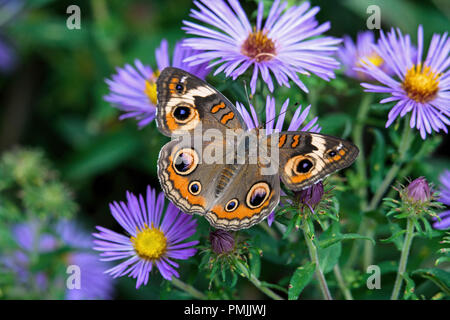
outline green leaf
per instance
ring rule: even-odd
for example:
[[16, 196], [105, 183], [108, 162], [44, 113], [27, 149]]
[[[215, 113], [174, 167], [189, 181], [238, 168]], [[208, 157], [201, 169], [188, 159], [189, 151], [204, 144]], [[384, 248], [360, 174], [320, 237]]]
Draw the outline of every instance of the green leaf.
[[401, 230], [399, 231], [398, 231], [390, 237], [386, 239], [382, 239], [379, 241], [384, 242], [391, 242], [395, 243], [396, 242], [395, 240], [406, 232], [406, 230]]
[[297, 268], [293, 274], [290, 281], [288, 293], [288, 300], [297, 300], [300, 294], [306, 286], [311, 281], [314, 274], [315, 268], [315, 264], [311, 262], [303, 266]]
[[342, 244], [339, 242], [324, 248], [319, 247], [318, 250], [319, 261], [320, 267], [324, 274], [325, 274], [331, 271], [336, 264], [337, 264], [342, 251]]
[[285, 231], [282, 237], [282, 239], [287, 239], [290, 234], [294, 228], [295, 224], [296, 226], [297, 217], [294, 216], [289, 222]]
[[419, 269], [413, 272], [412, 275], [418, 275], [430, 280], [433, 282], [442, 290], [448, 295], [450, 295], [450, 272], [441, 269], [435, 268], [425, 268], [423, 269]]
[[445, 256], [438, 258], [435, 263], [436, 266], [442, 263], [446, 262], [450, 262], [450, 256]]
[[415, 284], [413, 280], [411, 279], [407, 273], [404, 273], [403, 275], [403, 279], [404, 279], [406, 284], [403, 299], [406, 300], [410, 299], [411, 298], [415, 300], [417, 300], [418, 299], [414, 292], [415, 290]]
[[396, 248], [400, 251], [402, 250], [404, 238], [400, 236], [407, 231], [403, 229], [396, 223], [389, 222], [389, 228], [392, 235], [392, 236], [387, 239], [381, 240], [383, 242], [391, 242], [395, 244]]
[[362, 239], [370, 241], [375, 245], [375, 240], [370, 237], [354, 233], [350, 233], [348, 234], [333, 234], [330, 238], [322, 240], [319, 241], [319, 246], [322, 248], [326, 248], [339, 242], [343, 240], [349, 240]]

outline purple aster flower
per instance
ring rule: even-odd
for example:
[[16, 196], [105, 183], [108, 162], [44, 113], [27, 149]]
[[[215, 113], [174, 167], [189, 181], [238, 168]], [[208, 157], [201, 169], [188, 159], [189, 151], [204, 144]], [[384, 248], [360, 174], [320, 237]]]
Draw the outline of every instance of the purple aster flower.
[[449, 54], [450, 50], [450, 41], [447, 37], [447, 32], [442, 35], [434, 34], [431, 41], [426, 58], [422, 61], [423, 49], [423, 28], [419, 25], [418, 32], [418, 39], [417, 54], [413, 54], [415, 50], [408, 35], [403, 35], [399, 29], [393, 29], [386, 36], [382, 30], [377, 46], [373, 47], [376, 52], [395, 74], [396, 78], [387, 74], [384, 70], [379, 68], [367, 59], [363, 59], [364, 63], [357, 71], [363, 72], [377, 80], [381, 85], [365, 83], [361, 84], [367, 92], [375, 92], [392, 94], [379, 102], [383, 103], [397, 101], [389, 113], [386, 127], [390, 126], [398, 117], [402, 117], [411, 112], [410, 127], [419, 130], [422, 138], [425, 139], [427, 134], [442, 130], [447, 134], [447, 126], [450, 122], [448, 118], [450, 114], [450, 74], [449, 70], [450, 62]]
[[232, 234], [224, 230], [218, 229], [210, 233], [209, 238], [211, 245], [212, 250], [217, 254], [221, 254], [230, 252], [234, 249], [235, 243], [234, 236], [233, 238]]
[[339, 60], [343, 63], [345, 70], [345, 74], [349, 77], [361, 80], [372, 80], [372, 78], [364, 73], [354, 70], [355, 67], [361, 67], [364, 63], [363, 59], [367, 59], [374, 65], [384, 70], [387, 74], [391, 74], [392, 72], [386, 65], [383, 60], [374, 49], [375, 43], [375, 37], [373, 31], [364, 31], [357, 34], [356, 44], [349, 36], [344, 36], [344, 40], [343, 44], [339, 49], [337, 53]]
[[[284, 122], [285, 122], [286, 113], [289, 103], [289, 98], [285, 100], [281, 108], [280, 112], [276, 115], [276, 103], [275, 98], [268, 96], [266, 98], [266, 111], [265, 109], [266, 122], [264, 127], [267, 135], [271, 134], [273, 132], [279, 132], [283, 131]], [[320, 132], [321, 128], [317, 123], [318, 117], [316, 117], [310, 121], [300, 129], [308, 115], [311, 107], [310, 105], [302, 110], [302, 106], [299, 104], [288, 126], [287, 131], [307, 131], [316, 133]], [[257, 114], [253, 106], [250, 103], [250, 114], [241, 102], [237, 102], [236, 106], [243, 118], [249, 130], [260, 126]], [[269, 227], [271, 226], [275, 218], [275, 214], [273, 211], [267, 218]], [[282, 191], [281, 195], [284, 196], [284, 192]]]
[[199, 241], [182, 242], [195, 233], [196, 229], [196, 220], [186, 214], [181, 212], [170, 202], [163, 217], [164, 201], [164, 194], [160, 193], [157, 198], [154, 190], [149, 187], [147, 188], [146, 201], [142, 195], [138, 197], [127, 191], [127, 203], [122, 202], [110, 204], [110, 209], [113, 216], [126, 231], [128, 236], [123, 235], [99, 226], [97, 228], [100, 232], [93, 235], [99, 240], [95, 240], [95, 250], [102, 251], [101, 256], [103, 261], [109, 261], [127, 259], [118, 265], [106, 271], [115, 278], [126, 275], [137, 279], [136, 288], [148, 283], [150, 273], [155, 264], [164, 279], [171, 280], [173, 276], [179, 277], [177, 269], [179, 265], [172, 259], [187, 259], [195, 254], [197, 250], [193, 247]]
[[[442, 185], [440, 191], [440, 196], [439, 201], [448, 206], [450, 206], [450, 172], [449, 170], [445, 170], [445, 171], [440, 177], [440, 181]], [[450, 209], [439, 214], [439, 216], [441, 220], [437, 221], [439, 219], [434, 218], [437, 222], [433, 223], [433, 227], [437, 229], [446, 229], [450, 228]]]
[[165, 68], [169, 66], [180, 68], [197, 76], [204, 79], [208, 73], [207, 64], [199, 64], [195, 66], [189, 66], [183, 62], [183, 60], [200, 52], [182, 46], [182, 40], [176, 43], [173, 54], [172, 63], [170, 63], [167, 39], [163, 39], [159, 48], [156, 49], [155, 54], [157, 65], [157, 69], [153, 69], [149, 66], [143, 64], [140, 60], [136, 59], [134, 68], [132, 65], [126, 64], [124, 68], [117, 68], [117, 74], [112, 75], [112, 79], [106, 79], [110, 93], [103, 98], [115, 107], [125, 112], [119, 119], [134, 118], [138, 120], [138, 126], [141, 128], [149, 124], [155, 118], [157, 101], [156, 82], [160, 72]]
[[[42, 233], [38, 234], [39, 222], [32, 222], [20, 224], [13, 227], [12, 232], [15, 239], [21, 250], [16, 251], [2, 259], [5, 266], [16, 273], [20, 282], [24, 285], [29, 285], [30, 278], [34, 281], [40, 292], [45, 292], [50, 285], [52, 285], [51, 276], [45, 270], [34, 273], [30, 270], [30, 260], [29, 255], [36, 250], [38, 253], [48, 253], [67, 246], [70, 250], [64, 257], [67, 266], [74, 265], [80, 267], [80, 289], [66, 289], [65, 299], [71, 300], [92, 299], [110, 299], [112, 296], [113, 286], [112, 279], [104, 274], [105, 268], [104, 263], [100, 262], [96, 254], [91, 251], [90, 246], [92, 241], [89, 235], [79, 229], [73, 221], [64, 220], [57, 224], [54, 231], [61, 237], [59, 238], [49, 233]], [[59, 277], [55, 281], [54, 285], [65, 286], [65, 277]]]
[[298, 6], [293, 6], [287, 9], [287, 3], [276, 0], [271, 7], [267, 19], [262, 24], [264, 8], [262, 0], [258, 5], [256, 25], [252, 27], [238, 0], [228, 0], [228, 5], [224, 0], [210, 1], [193, 1], [199, 10], [191, 10], [191, 17], [209, 25], [204, 26], [188, 21], [183, 21], [185, 31], [198, 37], [186, 39], [184, 44], [194, 49], [206, 51], [194, 55], [184, 61], [194, 65], [213, 61], [209, 67], [220, 65], [214, 74], [224, 71], [226, 75], [235, 79], [251, 67], [253, 68], [250, 84], [251, 92], [255, 93], [257, 80], [259, 73], [271, 92], [274, 88], [272, 73], [280, 86], [290, 87], [289, 78], [304, 91], [309, 91], [299, 78], [298, 73], [308, 75], [312, 73], [328, 81], [335, 77], [334, 70], [340, 65], [332, 56], [341, 40], [331, 37], [318, 37], [331, 27], [329, 22], [319, 25], [315, 17], [320, 8], [316, 7], [310, 8], [310, 2], [305, 2]]

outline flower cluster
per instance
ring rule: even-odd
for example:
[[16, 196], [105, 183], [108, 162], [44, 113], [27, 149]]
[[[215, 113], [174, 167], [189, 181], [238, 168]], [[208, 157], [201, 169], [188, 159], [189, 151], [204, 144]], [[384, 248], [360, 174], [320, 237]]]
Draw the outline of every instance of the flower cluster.
[[[89, 235], [83, 231], [72, 220], [61, 220], [53, 229], [53, 233], [41, 232], [42, 224], [36, 221], [18, 224], [13, 227], [12, 233], [19, 248], [14, 253], [4, 257], [0, 261], [2, 265], [16, 274], [19, 282], [26, 287], [36, 287], [39, 293], [44, 296], [51, 286], [65, 288], [65, 299], [70, 300], [103, 299], [112, 299], [114, 288], [113, 279], [103, 273], [108, 266], [99, 261], [97, 255], [90, 249], [92, 240]], [[33, 266], [32, 255], [53, 255], [63, 262], [65, 269], [75, 265], [80, 272], [79, 284], [68, 287], [64, 278], [52, 279], [50, 270], [42, 270], [33, 272]]]

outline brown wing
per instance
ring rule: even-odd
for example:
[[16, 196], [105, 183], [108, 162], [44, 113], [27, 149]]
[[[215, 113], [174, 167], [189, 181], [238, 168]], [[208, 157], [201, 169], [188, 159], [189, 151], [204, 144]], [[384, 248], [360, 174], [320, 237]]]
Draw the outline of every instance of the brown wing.
[[272, 135], [269, 140], [269, 144], [272, 139], [277, 139], [270, 144], [277, 147], [279, 151], [279, 174], [284, 184], [290, 189], [296, 191], [304, 189], [322, 180], [329, 175], [352, 164], [359, 153], [359, 149], [352, 143], [339, 138], [322, 134], [297, 131], [299, 132], [282, 132]]
[[228, 129], [246, 129], [246, 126], [239, 113], [232, 103], [219, 92], [207, 83], [195, 76], [183, 70], [171, 67], [163, 69], [157, 81], [157, 110], [156, 117], [157, 125], [160, 131], [167, 136], [193, 131], [201, 124], [204, 130], [211, 128], [216, 128], [222, 131]]

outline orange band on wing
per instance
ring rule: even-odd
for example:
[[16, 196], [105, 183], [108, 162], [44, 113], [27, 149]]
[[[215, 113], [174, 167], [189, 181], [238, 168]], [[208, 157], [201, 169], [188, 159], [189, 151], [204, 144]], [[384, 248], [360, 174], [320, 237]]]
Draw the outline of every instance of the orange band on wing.
[[218, 112], [220, 110], [224, 108], [225, 108], [225, 106], [224, 102], [219, 103], [221, 104], [214, 105], [211, 109], [211, 113], [213, 113], [213, 114]]
[[284, 134], [279, 138], [279, 142], [278, 146], [279, 148], [283, 147], [284, 143], [285, 144], [287, 136], [288, 135]]
[[181, 198], [185, 199], [192, 205], [199, 205], [205, 208], [205, 198], [201, 196], [196, 196], [191, 194], [188, 190], [188, 186], [190, 182], [189, 178], [178, 175], [174, 170], [172, 164], [173, 160], [171, 155], [169, 158], [170, 163], [167, 169], [169, 176], [169, 180], [173, 185], [174, 189], [178, 192]]
[[290, 177], [290, 182], [293, 184], [297, 184], [302, 182], [310, 178], [313, 175], [310, 173], [306, 173], [304, 174], [300, 174]]
[[229, 121], [234, 118], [234, 114], [231, 110], [230, 112], [226, 114], [222, 117], [220, 121], [222, 124], [226, 124]]
[[168, 128], [172, 131], [176, 131], [179, 127], [179, 126], [176, 121], [174, 117], [170, 114], [166, 114], [166, 123]]
[[293, 135], [293, 143], [292, 141], [291, 147], [294, 148], [299, 144], [299, 140], [300, 136], [299, 135], [295, 135], [294, 137]]
[[175, 94], [176, 92], [176, 85], [179, 81], [179, 78], [175, 77], [173, 77], [170, 81], [169, 85], [169, 89], [171, 94]]
[[240, 204], [237, 209], [231, 212], [227, 212], [222, 205], [217, 205], [212, 208], [211, 211], [213, 213], [220, 219], [225, 219], [229, 220], [236, 219], [242, 220], [245, 218], [250, 218], [260, 213], [264, 208], [268, 206], [272, 197], [274, 193], [273, 190], [267, 199], [262, 206], [255, 209], [251, 209], [244, 205], [245, 204]]

